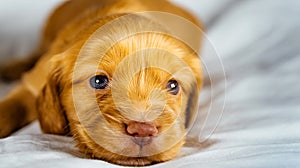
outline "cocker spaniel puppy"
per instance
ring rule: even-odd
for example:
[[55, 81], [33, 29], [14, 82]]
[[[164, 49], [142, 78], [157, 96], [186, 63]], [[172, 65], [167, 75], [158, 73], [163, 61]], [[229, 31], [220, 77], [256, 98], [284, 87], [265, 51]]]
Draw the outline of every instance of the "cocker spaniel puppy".
[[199, 48], [201, 35], [200, 31], [202, 27], [190, 13], [164, 0], [74, 0], [66, 2], [54, 11], [47, 23], [39, 49], [29, 59], [2, 66], [1, 73], [2, 78], [8, 80], [16, 79], [22, 74], [20, 84], [0, 102], [0, 137], [4, 137], [32, 121], [38, 119], [43, 132], [62, 135], [72, 135], [76, 142], [78, 147], [87, 157], [101, 159], [114, 163], [123, 165], [142, 166], [166, 161], [175, 157], [185, 142], [185, 136], [197, 110], [198, 97], [202, 84], [202, 73], [200, 60], [197, 53]]

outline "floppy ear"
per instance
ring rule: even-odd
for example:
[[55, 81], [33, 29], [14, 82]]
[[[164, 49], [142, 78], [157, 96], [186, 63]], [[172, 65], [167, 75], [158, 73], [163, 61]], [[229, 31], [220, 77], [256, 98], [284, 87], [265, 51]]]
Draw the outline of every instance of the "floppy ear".
[[192, 126], [191, 124], [193, 124], [196, 118], [198, 107], [198, 102], [200, 90], [202, 89], [203, 81], [203, 74], [201, 66], [201, 64], [198, 59], [199, 59], [197, 55], [194, 58], [194, 59], [189, 60], [191, 61], [189, 65], [193, 72], [196, 81], [193, 81], [193, 83], [191, 83], [190, 93], [188, 95], [187, 107], [186, 108], [185, 128], [188, 128]]
[[185, 112], [186, 112], [185, 117], [186, 115], [185, 122], [185, 128], [189, 128], [193, 122], [194, 122], [197, 108], [198, 95], [197, 86], [194, 84], [192, 88], [192, 91], [189, 93], [188, 98], [187, 106]]
[[[59, 61], [63, 59], [57, 60], [53, 60], [53, 58], [50, 62], [52, 65], [48, 74], [48, 76], [44, 87], [40, 93], [39, 94], [37, 100], [37, 109], [38, 117], [42, 131], [46, 133], [57, 134], [62, 135], [66, 135], [69, 131], [67, 118], [64, 110], [61, 104], [61, 100], [60, 96], [61, 90], [62, 68], [61, 61]], [[64, 56], [58, 55], [62, 58]]]

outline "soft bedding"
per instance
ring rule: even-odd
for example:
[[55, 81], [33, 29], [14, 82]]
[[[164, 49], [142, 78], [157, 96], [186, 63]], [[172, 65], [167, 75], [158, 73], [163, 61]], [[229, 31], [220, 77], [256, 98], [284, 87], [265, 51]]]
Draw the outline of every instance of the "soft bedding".
[[[227, 167], [300, 167], [300, 44], [300, 0], [212, 0], [208, 1], [188, 0], [183, 1], [174, 0], [190, 9], [202, 19], [206, 26], [206, 36], [201, 57], [205, 66], [206, 80], [203, 92], [200, 97], [201, 101], [198, 118], [189, 134], [187, 143], [178, 157], [174, 160], [150, 167], [196, 167], [208, 167], [212, 168]], [[122, 167], [99, 160], [84, 159], [75, 146], [72, 138], [60, 136], [42, 134], [36, 121], [11, 136], [0, 140], [0, 167], [20, 167], [24, 168], [43, 167]], [[42, 26], [43, 21], [49, 13], [61, 1], [57, 0], [38, 1], [30, 0], [25, 1], [17, 0], [0, 1], [0, 47], [1, 61], [8, 60], [12, 57], [21, 57], [31, 52], [38, 40], [38, 33]], [[2, 97], [14, 84], [9, 84], [0, 83], [0, 90]]]

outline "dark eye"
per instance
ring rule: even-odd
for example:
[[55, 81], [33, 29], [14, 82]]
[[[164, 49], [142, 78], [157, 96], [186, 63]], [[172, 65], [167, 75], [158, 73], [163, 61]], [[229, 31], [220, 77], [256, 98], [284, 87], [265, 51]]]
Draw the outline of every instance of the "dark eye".
[[170, 93], [174, 95], [177, 95], [179, 91], [179, 85], [177, 81], [175, 80], [171, 80], [169, 81], [168, 82], [166, 88], [168, 91]]
[[90, 84], [93, 88], [98, 89], [104, 89], [108, 86], [109, 82], [109, 80], [107, 76], [101, 75], [97, 75], [93, 77], [90, 80]]

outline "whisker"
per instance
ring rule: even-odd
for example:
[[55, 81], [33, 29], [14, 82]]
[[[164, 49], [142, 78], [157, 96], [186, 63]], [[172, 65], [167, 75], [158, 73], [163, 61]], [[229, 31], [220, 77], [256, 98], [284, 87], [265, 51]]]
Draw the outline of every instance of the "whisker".
[[116, 122], [120, 123], [120, 121], [114, 117], [110, 115], [106, 114], [104, 114], [104, 116]]

